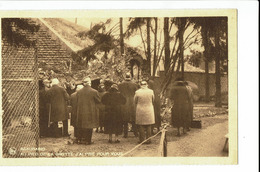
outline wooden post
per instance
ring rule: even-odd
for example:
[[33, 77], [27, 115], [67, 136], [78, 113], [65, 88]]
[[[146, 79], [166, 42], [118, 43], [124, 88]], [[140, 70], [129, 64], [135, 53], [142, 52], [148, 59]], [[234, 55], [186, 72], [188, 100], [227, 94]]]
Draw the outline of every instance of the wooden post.
[[168, 130], [164, 129], [163, 128], [160, 141], [158, 151], [158, 155], [162, 157], [167, 157], [167, 147], [166, 132]]

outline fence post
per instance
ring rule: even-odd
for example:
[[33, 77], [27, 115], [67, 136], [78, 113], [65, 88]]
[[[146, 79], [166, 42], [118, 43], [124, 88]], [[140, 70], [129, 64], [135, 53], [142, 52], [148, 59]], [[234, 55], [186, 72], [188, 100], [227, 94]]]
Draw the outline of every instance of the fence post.
[[164, 152], [163, 151], [164, 155], [163, 153], [164, 157], [167, 157], [167, 139], [166, 135], [167, 136], [165, 131], [165, 135], [163, 144], [163, 148]]
[[163, 130], [162, 128], [162, 132], [160, 141], [158, 151], [159, 156], [163, 157], [167, 157], [167, 146], [166, 131], [168, 131], [164, 128]]

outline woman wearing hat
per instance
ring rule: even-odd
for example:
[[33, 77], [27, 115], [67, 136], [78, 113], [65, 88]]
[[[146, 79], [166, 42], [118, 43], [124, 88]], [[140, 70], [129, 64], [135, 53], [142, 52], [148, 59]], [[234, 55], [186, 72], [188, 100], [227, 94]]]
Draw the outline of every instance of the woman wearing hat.
[[191, 123], [191, 117], [190, 112], [191, 106], [190, 102], [191, 102], [189, 93], [186, 87], [186, 86], [181, 78], [177, 78], [173, 85], [173, 87], [171, 88], [169, 97], [173, 105], [172, 110], [172, 121], [173, 127], [176, 127], [178, 132], [177, 131], [177, 136], [181, 136], [180, 129], [182, 126], [184, 135], [186, 133], [186, 129], [190, 127]]
[[101, 102], [105, 105], [106, 114], [105, 112], [104, 127], [105, 131], [104, 132], [105, 134], [109, 134], [109, 143], [112, 143], [112, 134], [115, 134], [115, 143], [119, 143], [118, 135], [122, 134], [123, 129], [122, 116], [122, 112], [121, 105], [124, 105], [126, 102], [126, 100], [124, 96], [118, 91], [118, 87], [117, 84], [113, 84], [106, 94], [105, 93], [101, 100]]

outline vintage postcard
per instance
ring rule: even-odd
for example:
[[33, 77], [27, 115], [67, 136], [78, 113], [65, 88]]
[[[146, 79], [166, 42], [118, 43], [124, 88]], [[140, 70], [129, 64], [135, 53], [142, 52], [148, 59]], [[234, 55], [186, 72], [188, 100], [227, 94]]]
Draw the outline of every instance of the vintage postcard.
[[1, 11], [1, 84], [0, 165], [134, 165], [149, 164], [153, 165], [166, 164], [237, 164], [238, 153], [237, 108], [237, 9], [230, 9], [190, 10], [95, 10], [29, 11]]

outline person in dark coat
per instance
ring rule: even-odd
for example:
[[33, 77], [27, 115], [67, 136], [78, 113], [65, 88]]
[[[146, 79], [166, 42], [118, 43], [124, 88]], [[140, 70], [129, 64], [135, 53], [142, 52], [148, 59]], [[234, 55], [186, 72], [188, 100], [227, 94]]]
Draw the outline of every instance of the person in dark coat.
[[105, 106], [105, 110], [106, 110], [104, 123], [105, 129], [104, 133], [107, 134], [109, 134], [109, 143], [112, 143], [112, 134], [115, 134], [115, 143], [119, 143], [118, 135], [122, 134], [123, 129], [122, 116], [122, 104], [123, 106], [126, 102], [126, 101], [125, 97], [118, 91], [118, 86], [115, 84], [113, 84], [107, 93], [105, 93], [101, 100], [102, 102]]
[[[57, 131], [58, 127], [58, 122], [61, 121], [62, 121], [63, 125], [63, 132], [62, 134], [64, 137], [69, 136], [68, 131], [68, 121], [69, 115], [67, 109], [67, 101], [69, 100], [69, 96], [64, 88], [60, 87], [59, 85], [59, 81], [57, 78], [53, 78], [55, 79], [52, 79], [52, 86], [46, 93], [47, 98], [47, 102], [50, 104], [49, 109], [49, 122], [52, 122], [53, 132]], [[53, 135], [57, 136], [57, 133], [53, 133]]]
[[125, 79], [126, 80], [119, 84], [119, 91], [126, 99], [126, 104], [122, 106], [123, 110], [123, 123], [124, 137], [127, 138], [128, 136], [128, 123], [130, 123], [132, 124], [132, 128], [134, 132], [135, 136], [137, 136], [137, 129], [135, 123], [135, 115], [134, 98], [135, 92], [138, 88], [138, 85], [131, 81], [131, 74], [129, 73], [127, 73]]
[[94, 143], [91, 141], [92, 137], [93, 128], [97, 128], [99, 125], [99, 119], [98, 112], [99, 110], [97, 105], [101, 102], [100, 97], [97, 90], [91, 88], [91, 79], [88, 77], [83, 80], [83, 82], [84, 88], [83, 88], [77, 92], [77, 114], [78, 120], [77, 118], [76, 124], [78, 128], [80, 136], [82, 139], [82, 143], [89, 144], [87, 145]]
[[47, 102], [47, 96], [46, 91], [50, 89], [50, 84], [51, 82], [47, 79], [45, 79], [43, 80], [44, 88], [39, 90], [39, 123], [40, 135], [41, 137], [48, 136], [48, 128], [49, 130], [48, 124], [49, 118], [48, 114], [49, 104]]
[[[192, 123], [193, 120], [193, 105], [194, 107], [193, 102], [193, 93], [192, 89], [189, 85], [187, 81], [184, 81], [184, 83], [188, 91], [189, 97], [189, 106], [190, 104], [189, 108], [189, 112], [191, 120]], [[187, 131], [190, 131], [190, 127], [189, 128], [188, 126]]]
[[[104, 131], [104, 126], [105, 110], [105, 105], [103, 104], [99, 104], [99, 131], [98, 131], [98, 127], [96, 131], [98, 132], [103, 133]], [[98, 87], [98, 92], [101, 99], [102, 99], [102, 98], [106, 92], [105, 90], [105, 86], [104, 84], [100, 84]]]
[[179, 80], [177, 82], [176, 80], [170, 91], [170, 99], [173, 104], [172, 111], [172, 121], [173, 127], [177, 127], [178, 131], [177, 136], [180, 136], [180, 127], [183, 127], [183, 131], [184, 135], [186, 133], [186, 129], [191, 126], [190, 108], [190, 100], [188, 91], [183, 81]]
[[156, 129], [157, 127], [157, 132], [159, 132], [161, 125], [161, 118], [160, 113], [161, 103], [160, 99], [159, 92], [155, 87], [154, 81], [151, 78], [148, 82], [148, 88], [153, 90], [154, 92], [154, 109], [155, 119], [155, 123], [152, 127], [152, 133], [153, 131], [154, 126]]
[[65, 84], [67, 93], [70, 95], [76, 91], [76, 86], [74, 81], [69, 81], [71, 82], [66, 82]]
[[81, 85], [77, 85], [76, 90], [76, 92], [72, 93], [70, 97], [70, 101], [72, 109], [71, 112], [71, 124], [70, 122], [71, 126], [75, 127], [74, 128], [74, 137], [76, 137], [76, 139], [74, 143], [81, 143], [81, 139], [78, 131], [77, 122], [76, 124], [77, 118], [77, 92], [85, 86]]

